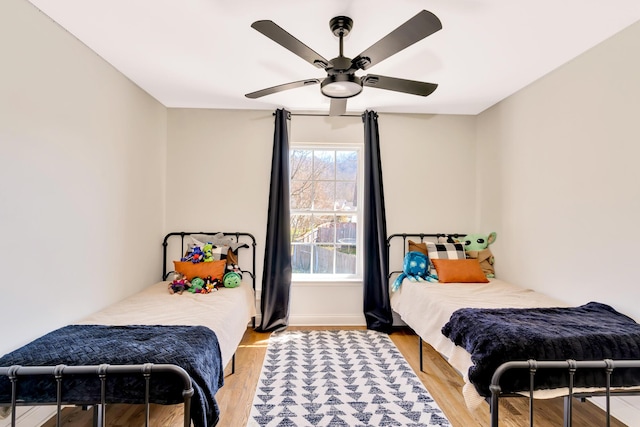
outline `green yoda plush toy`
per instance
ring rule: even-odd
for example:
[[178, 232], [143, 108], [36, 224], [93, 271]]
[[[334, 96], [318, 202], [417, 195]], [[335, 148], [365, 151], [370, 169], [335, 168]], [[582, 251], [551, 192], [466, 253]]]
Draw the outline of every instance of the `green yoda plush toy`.
[[487, 278], [495, 278], [494, 262], [494, 258], [488, 246], [495, 242], [497, 236], [496, 232], [492, 232], [488, 235], [480, 234], [470, 234], [460, 239], [460, 241], [464, 246], [465, 252], [468, 258], [473, 258], [478, 259], [481, 267]]

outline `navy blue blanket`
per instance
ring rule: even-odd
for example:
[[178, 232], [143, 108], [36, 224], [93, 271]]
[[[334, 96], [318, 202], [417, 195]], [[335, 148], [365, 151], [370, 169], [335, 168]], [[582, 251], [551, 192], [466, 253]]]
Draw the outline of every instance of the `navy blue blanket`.
[[[125, 326], [71, 325], [56, 330], [0, 358], [0, 366], [8, 367], [14, 365], [31, 366], [70, 365], [98, 365], [103, 363], [117, 365], [153, 363], [158, 364], [174, 364], [184, 368], [191, 377], [194, 393], [192, 400], [191, 415], [195, 427], [211, 427], [217, 424], [219, 417], [219, 409], [214, 395], [223, 384], [223, 370], [218, 340], [214, 332], [204, 326]], [[116, 375], [108, 374], [106, 384], [108, 403], [144, 403], [145, 380], [142, 375]], [[100, 382], [97, 376], [72, 376], [64, 376], [62, 398], [63, 402], [79, 404], [94, 404], [100, 402]], [[162, 404], [182, 403], [183, 381], [168, 373], [153, 373], [150, 383], [150, 402]], [[19, 378], [19, 398], [32, 402], [55, 402], [56, 393], [55, 382], [52, 378], [36, 377], [29, 379]], [[8, 378], [3, 375], [0, 379], [0, 402], [10, 402], [11, 390]]]
[[[481, 396], [490, 396], [489, 385], [493, 374], [499, 365], [507, 361], [546, 360], [567, 360], [640, 359], [640, 324], [603, 303], [591, 302], [582, 306], [567, 308], [497, 309], [480, 309], [466, 308], [455, 311], [442, 329], [442, 333], [470, 353], [473, 365], [469, 370], [469, 379]], [[502, 391], [507, 393], [529, 390], [528, 370], [510, 370], [503, 375], [501, 383]], [[535, 389], [546, 389], [568, 386], [568, 373], [551, 370], [539, 370], [535, 378]], [[584, 370], [577, 371], [575, 378], [575, 387], [605, 386], [604, 370]], [[616, 369], [612, 378], [612, 386], [640, 385], [640, 370]]]

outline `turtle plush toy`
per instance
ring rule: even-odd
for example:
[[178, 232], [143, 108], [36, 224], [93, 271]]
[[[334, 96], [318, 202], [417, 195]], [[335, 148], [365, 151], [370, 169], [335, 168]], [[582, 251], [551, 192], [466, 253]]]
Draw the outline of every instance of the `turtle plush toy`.
[[428, 272], [427, 268], [429, 264], [429, 261], [426, 255], [421, 252], [415, 251], [410, 251], [405, 254], [403, 265], [403, 271], [395, 280], [392, 286], [392, 291], [397, 291], [400, 287], [404, 278], [408, 278], [411, 282], [424, 282], [428, 281]]
[[223, 277], [223, 281], [224, 287], [229, 288], [234, 288], [240, 286], [242, 279], [242, 273], [240, 268], [236, 265], [227, 265], [227, 271]]
[[477, 258], [481, 267], [487, 278], [495, 278], [495, 273], [494, 264], [495, 260], [489, 247], [496, 239], [496, 232], [492, 232], [489, 234], [470, 234], [460, 239], [460, 242], [464, 245], [465, 253], [468, 258]]

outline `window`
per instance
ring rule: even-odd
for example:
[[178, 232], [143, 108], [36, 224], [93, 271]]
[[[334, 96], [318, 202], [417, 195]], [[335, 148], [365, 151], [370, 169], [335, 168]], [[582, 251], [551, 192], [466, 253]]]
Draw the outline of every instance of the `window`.
[[323, 280], [331, 280], [361, 277], [361, 240], [359, 231], [362, 223], [359, 205], [361, 175], [361, 146], [300, 145], [292, 144], [289, 155], [290, 169], [290, 198], [292, 270], [298, 280], [304, 278]]

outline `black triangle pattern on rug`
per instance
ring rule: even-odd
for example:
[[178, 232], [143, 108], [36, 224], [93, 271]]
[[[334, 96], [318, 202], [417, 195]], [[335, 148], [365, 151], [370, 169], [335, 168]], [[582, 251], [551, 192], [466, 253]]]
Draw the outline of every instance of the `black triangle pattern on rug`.
[[450, 427], [448, 420], [387, 334], [369, 330], [316, 330], [312, 331], [285, 331], [271, 335], [256, 390], [249, 420], [247, 426], [252, 427], [363, 426]]

